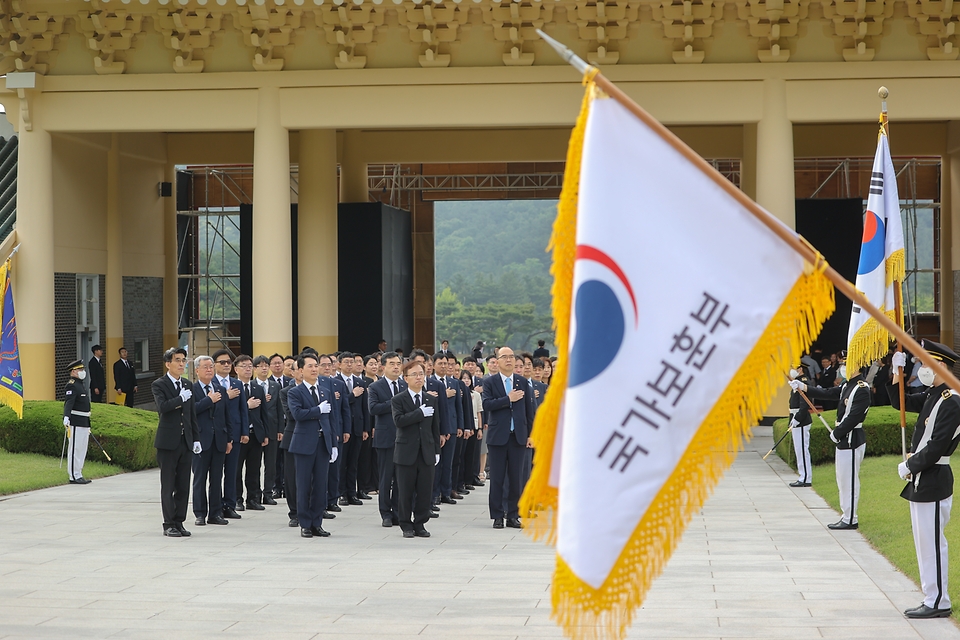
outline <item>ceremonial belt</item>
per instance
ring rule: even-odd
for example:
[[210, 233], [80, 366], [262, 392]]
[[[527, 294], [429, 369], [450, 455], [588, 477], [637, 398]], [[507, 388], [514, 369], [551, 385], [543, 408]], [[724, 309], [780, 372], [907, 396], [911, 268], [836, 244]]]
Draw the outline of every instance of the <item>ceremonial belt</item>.
[[[943, 402], [955, 394], [954, 390], [946, 390], [942, 394], [933, 407], [924, 424], [922, 435], [917, 447], [915, 451], [919, 451], [926, 447], [932, 435], [936, 423], [936, 419], [939, 409]], [[944, 456], [939, 458], [936, 464], [941, 465], [949, 465], [950, 460], [949, 456]], [[913, 483], [915, 488], [919, 488], [919, 483], [922, 472], [914, 473]], [[954, 439], [960, 432], [960, 426], [954, 433]]]
[[91, 412], [87, 411], [85, 412], [81, 411], [71, 410], [71, 414], [75, 415], [88, 417], [91, 416]]
[[942, 456], [938, 461], [936, 464], [941, 465], [949, 465], [950, 463], [951, 457], [949, 456]]

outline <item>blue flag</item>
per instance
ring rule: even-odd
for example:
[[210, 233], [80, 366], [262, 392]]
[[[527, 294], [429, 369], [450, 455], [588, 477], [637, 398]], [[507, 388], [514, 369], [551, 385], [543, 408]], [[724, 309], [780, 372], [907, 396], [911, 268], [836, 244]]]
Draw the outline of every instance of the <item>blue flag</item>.
[[0, 329], [0, 404], [5, 404], [11, 407], [21, 420], [23, 412], [23, 392], [22, 375], [20, 363], [14, 303], [10, 275], [10, 260], [8, 259], [0, 269], [0, 281], [3, 287], [3, 298], [2, 329]]

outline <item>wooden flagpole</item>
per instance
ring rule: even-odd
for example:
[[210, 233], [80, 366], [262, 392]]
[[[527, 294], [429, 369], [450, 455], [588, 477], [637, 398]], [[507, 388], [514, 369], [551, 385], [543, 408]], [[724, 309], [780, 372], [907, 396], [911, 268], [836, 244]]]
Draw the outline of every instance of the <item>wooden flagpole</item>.
[[554, 48], [561, 57], [598, 86], [602, 90], [634, 115], [702, 172], [709, 177], [723, 190], [817, 270], [822, 271], [840, 293], [862, 308], [896, 339], [899, 345], [917, 356], [923, 364], [938, 372], [950, 388], [960, 394], [960, 382], [947, 367], [930, 356], [922, 346], [868, 300], [854, 285], [841, 276], [809, 242], [778, 220], [727, 179], [693, 150], [621, 90], [594, 67], [585, 62], [565, 46], [537, 29], [537, 33]]
[[[906, 381], [903, 374], [906, 369], [900, 369], [900, 381], [898, 386], [902, 452], [903, 460], [907, 459], [906, 432], [905, 391]], [[889, 90], [882, 85], [877, 92], [882, 102], [881, 111], [881, 134], [887, 136], [889, 143], [887, 101]], [[902, 321], [903, 315], [901, 281], [893, 280], [893, 286], [895, 305], [895, 315], [898, 326], [902, 329]], [[899, 353], [903, 353], [903, 346], [898, 339], [896, 348]], [[899, 204], [897, 214], [899, 216]]]

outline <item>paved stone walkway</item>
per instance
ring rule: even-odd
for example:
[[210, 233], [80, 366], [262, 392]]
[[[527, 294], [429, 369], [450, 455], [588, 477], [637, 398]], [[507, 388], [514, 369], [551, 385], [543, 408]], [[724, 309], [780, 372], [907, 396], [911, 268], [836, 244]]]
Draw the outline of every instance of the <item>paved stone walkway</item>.
[[[162, 537], [156, 470], [101, 479], [87, 486], [67, 486], [0, 498], [0, 637], [43, 638], [88, 637], [146, 638], [177, 637], [361, 638], [559, 638], [562, 634], [549, 618], [549, 586], [554, 557], [549, 549], [514, 530], [493, 531], [485, 510], [486, 494], [482, 488], [429, 524], [431, 539], [401, 539], [399, 529], [382, 529], [374, 504], [346, 508], [329, 526], [332, 538], [306, 540], [286, 524], [285, 507], [272, 507], [224, 527], [186, 525], [195, 534], [187, 540]], [[907, 622], [899, 611], [921, 601], [915, 586], [868, 546], [858, 532], [831, 532], [823, 526], [837, 517], [812, 491], [787, 488], [793, 474], [777, 459], [760, 460], [770, 445], [769, 429], [758, 429], [758, 435], [730, 470], [705, 508], [691, 523], [681, 545], [638, 616], [629, 638], [807, 638], [960, 639], [960, 631], [951, 620]]]

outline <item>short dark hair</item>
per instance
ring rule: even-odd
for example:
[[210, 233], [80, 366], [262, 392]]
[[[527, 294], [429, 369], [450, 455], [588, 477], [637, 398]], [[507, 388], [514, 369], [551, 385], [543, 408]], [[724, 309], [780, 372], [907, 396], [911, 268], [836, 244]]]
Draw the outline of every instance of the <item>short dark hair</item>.
[[528, 352], [522, 352], [518, 354], [516, 354], [519, 360], [520, 359], [525, 360], [529, 359], [532, 363], [533, 358], [532, 354]]
[[472, 356], [465, 356], [462, 361], [463, 364], [470, 362], [477, 364], [477, 359]]
[[411, 351], [409, 355], [409, 359], [412, 360], [418, 356], [423, 357], [425, 361], [429, 356], [424, 350], [415, 348]]
[[226, 349], [220, 349], [215, 352], [211, 356], [215, 362], [217, 360], [222, 356], [225, 355], [229, 356], [232, 361], [233, 359], [233, 354], [230, 350]]
[[315, 349], [311, 347], [308, 346], [303, 348], [302, 353], [303, 354], [312, 354], [316, 356], [319, 356], [319, 352]]
[[341, 362], [345, 359], [351, 359], [358, 355], [348, 351], [344, 351], [339, 354], [339, 361]]
[[244, 362], [249, 361], [254, 361], [249, 355], [241, 354], [234, 360], [234, 367]]
[[445, 339], [443, 340], [441, 340], [441, 344], [449, 344], [449, 341]]
[[544, 363], [542, 359], [540, 358], [533, 358], [532, 361], [534, 370], [535, 369], [540, 369], [544, 368]]
[[541, 339], [537, 341], [538, 346], [540, 347], [544, 347], [545, 345], [545, 340]]
[[120, 354], [122, 352], [127, 350], [126, 347], [120, 347], [118, 350], [118, 354]]
[[317, 360], [318, 364], [322, 364], [323, 363], [321, 361], [325, 358], [330, 360], [331, 364], [335, 361], [335, 357], [330, 354], [319, 354]]
[[94, 345], [91, 349], [92, 352], [95, 352], [99, 350], [103, 350], [103, 348], [101, 345], [97, 344], [98, 345]]
[[174, 355], [180, 354], [186, 357], [187, 353], [185, 349], [178, 347], [171, 347], [165, 351], [163, 355], [163, 359], [165, 363], [169, 363], [173, 361]]
[[388, 361], [394, 359], [402, 360], [401, 356], [395, 352], [384, 352], [380, 357], [380, 363], [385, 366]]
[[485, 360], [488, 364], [491, 360], [498, 359], [498, 356], [495, 354], [494, 354], [487, 356], [485, 359]]
[[302, 369], [304, 367], [306, 359], [312, 359], [319, 364], [319, 357], [312, 351], [306, 351], [301, 353], [297, 359], [297, 365], [298, 369]]
[[274, 358], [281, 358], [281, 360], [286, 360], [287, 358], [278, 353], [273, 353], [275, 354], [270, 355], [268, 359], [268, 364], [270, 361], [271, 363]]
[[379, 356], [372, 354], [370, 355], [362, 356], [362, 361], [364, 366], [365, 366], [372, 360], [379, 360]]
[[256, 367], [260, 366], [260, 364], [265, 364], [269, 365], [272, 358], [268, 358], [263, 355], [259, 355], [253, 359], [253, 366]]
[[403, 374], [406, 376], [411, 369], [415, 367], [420, 367], [425, 374], [426, 370], [423, 364], [415, 360], [411, 360], [404, 365], [402, 369]]

